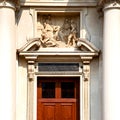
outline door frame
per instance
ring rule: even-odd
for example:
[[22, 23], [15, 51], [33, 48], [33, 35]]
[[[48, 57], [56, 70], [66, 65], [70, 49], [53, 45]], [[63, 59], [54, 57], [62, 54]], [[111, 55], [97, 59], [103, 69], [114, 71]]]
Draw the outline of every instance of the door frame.
[[[36, 70], [37, 68], [37, 64], [35, 63], [46, 61], [44, 57], [43, 61], [42, 59], [32, 60], [28, 60], [28, 78], [27, 95], [27, 120], [37, 120], [37, 91], [36, 93], [37, 87], [37, 77], [39, 76], [44, 77], [42, 76], [49, 77], [79, 77], [80, 79], [80, 92], [79, 90], [80, 96], [80, 107], [79, 105], [80, 111], [79, 116], [80, 120], [89, 120], [90, 118], [90, 57], [87, 61], [86, 58], [86, 56], [84, 61], [82, 61], [82, 67], [81, 65], [81, 61], [78, 59], [73, 61], [72, 57], [68, 56], [70, 57], [62, 57], [64, 58], [63, 60], [59, 59], [61, 57], [56, 57], [58, 58], [54, 60], [52, 56], [50, 61], [50, 59], [46, 62], [63, 62], [63, 63], [68, 61], [71, 62], [75, 62], [80, 63], [79, 66], [79, 71], [77, 72], [65, 72], [65, 75], [64, 72], [54, 72], [51, 74], [48, 73], [50, 72], [43, 72], [41, 73]], [[71, 60], [69, 59], [67, 58], [71, 58]], [[47, 56], [46, 59], [48, 59]], [[58, 60], [60, 61], [57, 61]]]
[[[36, 59], [35, 55], [34, 57], [29, 57], [28, 62], [27, 60], [28, 64], [27, 66], [28, 68], [27, 74], [28, 72], [27, 93], [27, 120], [36, 120], [37, 118], [37, 91], [36, 93], [37, 85], [37, 76], [39, 76], [44, 77], [42, 76], [49, 77], [79, 77], [80, 79], [80, 92], [79, 90], [80, 96], [80, 111], [79, 116], [80, 114], [80, 120], [89, 120], [90, 118], [90, 60], [93, 58], [89, 57], [82, 57], [82, 59], [79, 58], [79, 56], [59, 56], [53, 57], [55, 56], [50, 56], [48, 60], [48, 56], [41, 56]], [[77, 72], [58, 72], [60, 71], [54, 72], [38, 72], [37, 65], [38, 62], [45, 62], [43, 61], [50, 62], [59, 62], [68, 63], [68, 61], [70, 62], [77, 63], [75, 62], [79, 63], [79, 71]]]

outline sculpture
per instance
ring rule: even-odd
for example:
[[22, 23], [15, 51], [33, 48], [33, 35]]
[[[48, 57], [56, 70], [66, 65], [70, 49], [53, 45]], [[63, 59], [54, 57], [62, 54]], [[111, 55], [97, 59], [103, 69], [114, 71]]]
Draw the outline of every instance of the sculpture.
[[75, 46], [75, 42], [77, 41], [76, 33], [77, 35], [77, 27], [76, 23], [72, 20], [71, 21], [70, 32], [68, 36], [68, 38], [67, 45], [70, 46], [72, 45]]
[[74, 47], [76, 46], [77, 36], [77, 25], [75, 21], [73, 19], [69, 18], [65, 18], [62, 26], [53, 24], [52, 21], [52, 19], [50, 15], [49, 15], [45, 17], [44, 16], [42, 22], [38, 21], [37, 28], [37, 35], [39, 35], [41, 43], [42, 43], [42, 47]]

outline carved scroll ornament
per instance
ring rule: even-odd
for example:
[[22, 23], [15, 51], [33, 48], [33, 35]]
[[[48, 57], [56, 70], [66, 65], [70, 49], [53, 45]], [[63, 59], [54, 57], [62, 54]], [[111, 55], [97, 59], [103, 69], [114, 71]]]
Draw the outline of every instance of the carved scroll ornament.
[[30, 61], [29, 59], [28, 64], [28, 77], [29, 81], [33, 81], [34, 79], [34, 73], [35, 75], [34, 66], [34, 61]]
[[84, 80], [87, 81], [90, 79], [90, 65], [83, 65], [83, 68]]

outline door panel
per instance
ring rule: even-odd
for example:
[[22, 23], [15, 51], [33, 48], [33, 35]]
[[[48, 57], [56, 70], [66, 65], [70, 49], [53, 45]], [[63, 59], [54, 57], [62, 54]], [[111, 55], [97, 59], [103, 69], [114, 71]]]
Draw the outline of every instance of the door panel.
[[79, 93], [78, 95], [79, 89], [79, 77], [69, 78], [68, 77], [64, 78], [60, 77], [62, 78], [55, 77], [57, 78], [48, 78], [40, 77], [39, 79], [38, 77], [37, 92], [37, 120], [78, 120], [79, 116], [77, 113], [79, 113], [79, 107], [78, 109], [79, 104], [77, 102], [79, 98]]
[[43, 106], [43, 119], [46, 120], [55, 120], [56, 112], [56, 104], [54, 103], [44, 103]]
[[61, 112], [60, 110], [61, 114], [61, 120], [75, 120], [75, 115], [74, 106], [75, 108], [74, 103], [61, 103]]

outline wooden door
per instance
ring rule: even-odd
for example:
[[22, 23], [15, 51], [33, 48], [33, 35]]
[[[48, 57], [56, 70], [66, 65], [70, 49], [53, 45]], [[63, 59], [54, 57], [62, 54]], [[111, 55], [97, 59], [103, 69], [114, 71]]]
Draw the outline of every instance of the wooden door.
[[38, 77], [37, 80], [37, 120], [78, 120], [79, 118], [79, 79], [81, 78], [77, 77], [63, 77]]

